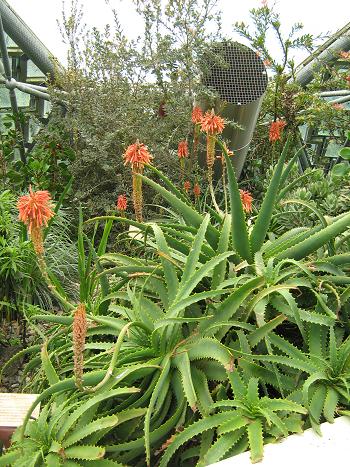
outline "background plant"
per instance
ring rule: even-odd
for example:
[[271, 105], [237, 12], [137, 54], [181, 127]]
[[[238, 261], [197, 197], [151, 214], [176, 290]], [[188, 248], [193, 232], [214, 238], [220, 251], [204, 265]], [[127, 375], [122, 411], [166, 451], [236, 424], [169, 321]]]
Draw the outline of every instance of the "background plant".
[[[164, 7], [158, 2], [139, 1], [134, 4], [144, 24], [137, 40], [129, 40], [123, 32], [118, 19], [118, 12], [113, 10], [114, 24], [107, 26], [104, 31], [84, 29], [82, 8], [75, 1], [72, 11], [64, 14], [62, 26], [63, 37], [70, 46], [68, 70], [58, 78], [57, 87], [67, 92], [65, 99], [68, 111], [61, 123], [72, 130], [77, 157], [72, 166], [74, 177], [74, 196], [87, 209], [86, 213], [101, 214], [108, 212], [112, 209], [119, 193], [131, 193], [128, 174], [122, 166], [121, 157], [127, 147], [134, 142], [134, 134], [138, 135], [139, 140], [148, 146], [161, 168], [170, 172], [176, 160], [178, 142], [191, 134], [190, 116], [194, 98], [200, 92], [199, 73], [199, 57], [208, 47], [212, 38], [219, 38], [220, 23], [215, 0], [168, 2]], [[56, 96], [55, 88], [52, 95]]]

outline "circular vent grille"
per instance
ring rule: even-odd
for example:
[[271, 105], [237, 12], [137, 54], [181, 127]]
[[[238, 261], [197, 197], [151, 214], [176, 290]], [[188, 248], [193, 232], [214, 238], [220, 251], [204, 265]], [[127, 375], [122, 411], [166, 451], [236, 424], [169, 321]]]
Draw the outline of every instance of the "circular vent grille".
[[266, 90], [268, 79], [265, 67], [262, 61], [254, 51], [247, 47], [241, 44], [222, 44], [220, 48], [216, 48], [215, 52], [219, 57], [217, 61], [208, 60], [206, 64], [206, 71], [204, 79], [204, 84], [218, 93], [221, 99], [230, 103], [239, 104], [246, 104], [259, 99]]

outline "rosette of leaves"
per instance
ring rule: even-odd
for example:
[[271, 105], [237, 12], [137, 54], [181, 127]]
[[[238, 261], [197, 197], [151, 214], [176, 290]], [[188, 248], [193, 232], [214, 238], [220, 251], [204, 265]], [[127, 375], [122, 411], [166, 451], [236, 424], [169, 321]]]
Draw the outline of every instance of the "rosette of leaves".
[[[233, 399], [225, 398], [216, 402], [211, 405], [212, 413], [202, 419], [188, 426], [173, 438], [160, 461], [160, 467], [165, 467], [172, 464], [172, 457], [179, 448], [194, 437], [202, 435], [202, 442], [206, 443], [207, 451], [199, 447], [194, 449], [190, 448], [184, 451], [183, 458], [190, 457], [199, 457], [198, 467], [208, 465], [245, 450], [249, 445], [252, 463], [260, 461], [263, 457], [264, 434], [269, 437], [277, 439], [291, 432], [300, 432], [302, 424], [301, 417], [294, 414], [307, 414], [306, 408], [290, 400], [265, 397], [259, 397], [259, 382], [257, 378], [250, 378], [247, 382], [242, 379], [238, 371], [234, 371], [229, 377], [234, 397]], [[217, 409], [217, 413], [213, 413]]]
[[[311, 424], [316, 431], [320, 433], [319, 425], [323, 416], [330, 423], [334, 422], [334, 418], [338, 407], [348, 407], [350, 402], [349, 384], [350, 380], [350, 368], [349, 361], [350, 341], [349, 337], [343, 340], [340, 330], [336, 334], [333, 326], [327, 327], [309, 323], [308, 330], [307, 347], [306, 351], [301, 350], [284, 338], [271, 332], [266, 340], [270, 355], [255, 355], [245, 352], [241, 363], [243, 367], [248, 361], [257, 360], [270, 369], [270, 364], [273, 363], [275, 373], [281, 382], [285, 376], [291, 377], [297, 382], [292, 398], [303, 403], [308, 410]], [[248, 345], [245, 350], [250, 350]], [[276, 306], [281, 307], [279, 302]]]
[[138, 391], [134, 388], [125, 388], [111, 389], [107, 392], [90, 397], [80, 398], [70, 398], [68, 393], [62, 393], [52, 402], [44, 406], [37, 420], [31, 420], [26, 424], [23, 437], [19, 428], [12, 437], [12, 445], [0, 459], [0, 466], [10, 465], [14, 467], [34, 466], [90, 466], [93, 461], [98, 462], [102, 466], [118, 466], [118, 463], [105, 458], [106, 451], [101, 440], [115, 427], [129, 420], [142, 417], [145, 411], [144, 409], [133, 409], [110, 415], [103, 407], [111, 399], [117, 400]]

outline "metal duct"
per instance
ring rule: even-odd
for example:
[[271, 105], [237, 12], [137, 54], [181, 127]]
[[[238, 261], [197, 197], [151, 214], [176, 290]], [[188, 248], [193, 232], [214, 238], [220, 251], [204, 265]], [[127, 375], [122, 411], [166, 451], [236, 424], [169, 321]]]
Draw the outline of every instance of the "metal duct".
[[315, 72], [319, 71], [322, 66], [331, 64], [335, 62], [339, 59], [339, 52], [344, 51], [350, 51], [350, 23], [348, 23], [327, 41], [297, 68], [302, 67], [299, 71], [297, 71], [295, 79], [303, 88], [312, 81]]
[[220, 99], [215, 106], [222, 116], [240, 125], [243, 129], [237, 129], [227, 126], [222, 136], [229, 141], [228, 147], [234, 152], [233, 162], [238, 179], [240, 176], [254, 131], [262, 101], [263, 96], [267, 86], [268, 79], [266, 70], [262, 61], [256, 53], [250, 48], [238, 43], [228, 43], [224, 42], [215, 48], [215, 55], [219, 56], [221, 60], [206, 60], [206, 70], [203, 82], [208, 88], [218, 94]]
[[48, 49], [45, 46], [5, 0], [0, 0], [0, 13], [5, 31], [11, 38], [45, 75], [50, 74], [51, 79], [54, 77], [55, 69], [54, 65], [51, 59], [52, 55]]
[[[313, 79], [315, 73], [319, 71], [322, 66], [334, 63], [339, 59], [339, 51], [350, 51], [350, 23], [347, 23], [344, 27], [339, 30], [298, 66], [295, 78], [296, 82], [303, 87], [307, 86]], [[311, 166], [307, 151], [303, 146], [304, 143], [301, 137], [298, 140], [298, 145], [301, 150], [299, 158], [300, 166], [303, 171]], [[335, 95], [345, 95], [349, 92], [345, 90], [338, 91], [329, 91], [319, 94], [324, 97]], [[339, 103], [344, 102], [341, 98], [340, 100], [331, 101], [334, 103]], [[345, 97], [345, 103], [347, 101], [347, 97]]]

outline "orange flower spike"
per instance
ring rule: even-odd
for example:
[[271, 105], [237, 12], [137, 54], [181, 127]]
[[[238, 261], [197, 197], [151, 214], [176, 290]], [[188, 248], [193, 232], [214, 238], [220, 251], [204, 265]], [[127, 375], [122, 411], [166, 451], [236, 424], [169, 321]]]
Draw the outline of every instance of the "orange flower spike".
[[116, 206], [118, 211], [124, 213], [127, 208], [127, 198], [125, 194], [121, 194], [123, 195], [119, 195], [117, 201]]
[[191, 182], [187, 180], [187, 181], [184, 182], [184, 189], [187, 194], [188, 194], [191, 188]]
[[221, 133], [224, 129], [225, 125], [225, 122], [223, 118], [215, 114], [214, 110], [212, 109], [211, 111], [207, 111], [203, 117], [201, 121], [201, 130], [209, 135], [213, 135], [214, 136]]
[[207, 134], [207, 160], [208, 174], [208, 178], [211, 182], [212, 176], [213, 168], [215, 157], [215, 149], [216, 135], [222, 133], [225, 127], [225, 123], [223, 118], [215, 114], [213, 109], [210, 111], [206, 112], [202, 119], [201, 124], [201, 130]]
[[178, 143], [178, 155], [179, 159], [183, 158], [187, 158], [189, 154], [188, 145], [187, 140], [183, 140]]
[[341, 58], [346, 59], [344, 60], [350, 59], [350, 52], [348, 51], [340, 51], [339, 54]]
[[201, 108], [197, 106], [195, 106], [192, 111], [191, 120], [192, 118], [192, 123], [196, 124], [200, 124], [202, 120], [203, 116], [203, 114]]
[[144, 165], [150, 163], [153, 158], [149, 152], [147, 146], [137, 140], [136, 142], [128, 147], [123, 155], [124, 165], [130, 164], [132, 171], [133, 197], [133, 201], [136, 219], [139, 222], [143, 222], [143, 216], [142, 212], [143, 208], [142, 180], [138, 175], [143, 173]]
[[85, 305], [81, 303], [78, 306], [74, 314], [73, 323], [73, 328], [72, 332], [73, 336], [73, 346], [74, 368], [74, 372], [76, 380], [76, 385], [78, 388], [82, 388], [83, 382], [84, 357], [83, 353], [84, 353], [87, 328], [86, 310]]
[[183, 140], [178, 143], [178, 157], [180, 162], [181, 174], [181, 179], [185, 178], [184, 177], [185, 167], [185, 158], [187, 158], [189, 154], [188, 145], [187, 141], [185, 140]]
[[276, 120], [278, 121], [273, 121], [270, 126], [269, 133], [269, 141], [273, 143], [280, 140], [282, 135], [282, 131], [285, 126], [286, 126], [286, 122], [283, 120]]
[[200, 187], [198, 183], [195, 183], [194, 188], [193, 186], [193, 191], [195, 198], [198, 198], [200, 196], [201, 192], [201, 191]]
[[344, 108], [344, 106], [340, 103], [336, 103], [332, 104], [333, 109], [338, 110], [343, 110]]
[[51, 202], [51, 194], [47, 191], [33, 191], [31, 187], [29, 187], [29, 194], [20, 197], [17, 204], [17, 207], [19, 211], [19, 218], [27, 227], [33, 243], [34, 248], [37, 254], [41, 256], [44, 252], [42, 228], [48, 225], [48, 222], [54, 215]]
[[239, 190], [243, 208], [243, 210], [247, 213], [251, 212], [252, 210], [252, 204], [253, 198], [250, 193], [249, 191], [241, 190], [242, 189]]
[[38, 227], [47, 226], [49, 220], [54, 216], [54, 212], [52, 211], [51, 196], [48, 191], [32, 191], [30, 186], [28, 195], [21, 196], [18, 201], [17, 206], [19, 213], [19, 219], [28, 226], [29, 233], [31, 233], [32, 229]]
[[124, 165], [130, 164], [134, 172], [138, 173], [142, 173], [145, 164], [149, 164], [153, 158], [149, 152], [147, 146], [137, 140], [136, 143], [132, 144], [128, 147], [123, 155], [124, 161]]

